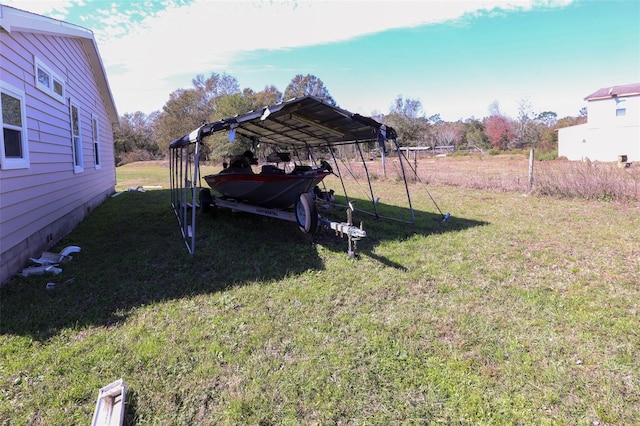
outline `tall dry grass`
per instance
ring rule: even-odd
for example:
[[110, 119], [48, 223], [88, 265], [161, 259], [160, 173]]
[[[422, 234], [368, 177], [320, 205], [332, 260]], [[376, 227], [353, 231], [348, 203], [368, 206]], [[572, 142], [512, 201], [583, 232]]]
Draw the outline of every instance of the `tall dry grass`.
[[640, 167], [620, 168], [614, 163], [554, 161], [552, 162], [543, 162], [537, 165], [537, 171], [535, 175], [534, 188], [537, 193], [545, 195], [591, 199], [626, 201], [636, 201], [640, 199]]
[[[420, 180], [428, 184], [445, 185], [505, 192], [535, 193], [540, 195], [560, 197], [610, 201], [640, 201], [640, 164], [633, 164], [627, 168], [619, 168], [616, 163], [576, 162], [561, 160], [535, 162], [533, 187], [529, 181], [529, 159], [522, 155], [503, 155], [501, 156], [480, 156], [410, 159], [405, 166], [405, 173], [410, 180], [417, 174]], [[366, 166], [370, 176], [374, 179], [401, 179], [402, 171], [398, 158], [388, 159], [384, 170], [380, 161], [368, 162]], [[342, 168], [357, 177], [365, 176], [364, 167], [360, 164], [352, 162], [341, 164]]]

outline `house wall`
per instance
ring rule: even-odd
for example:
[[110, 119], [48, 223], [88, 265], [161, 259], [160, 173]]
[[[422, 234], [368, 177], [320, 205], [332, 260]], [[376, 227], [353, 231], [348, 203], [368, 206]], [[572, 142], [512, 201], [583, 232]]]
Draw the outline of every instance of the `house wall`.
[[[630, 96], [618, 99], [612, 98], [588, 101], [588, 120], [586, 124], [559, 129], [558, 134], [559, 145], [557, 154], [572, 160], [579, 160], [604, 161], [608, 162], [617, 161], [619, 155], [627, 155], [628, 162], [640, 162], [640, 96]], [[625, 115], [616, 115], [616, 109], [625, 108]]]
[[[76, 38], [20, 32], [0, 32], [0, 80], [25, 92], [29, 159], [29, 168], [0, 170], [0, 284], [23, 267], [28, 259], [49, 248], [70, 231], [110, 194], [115, 190], [115, 171], [112, 128], [106, 107], [101, 97], [87, 56], [80, 40]], [[36, 57], [65, 82], [64, 100], [56, 99], [37, 88], [34, 63]], [[69, 106], [70, 99], [79, 107], [82, 142], [83, 171], [76, 173], [74, 167]], [[92, 135], [92, 115], [98, 119], [101, 166], [96, 168]]]
[[[588, 111], [588, 124], [594, 128], [619, 127], [638, 126], [640, 123], [640, 96], [629, 96], [625, 97], [601, 99], [597, 100], [590, 100], [587, 107]], [[625, 109], [625, 115], [621, 116], [616, 116], [616, 110]]]
[[588, 129], [587, 124], [578, 125], [562, 128], [558, 130], [558, 157], [565, 157], [570, 160], [584, 160], [590, 153], [586, 145]]

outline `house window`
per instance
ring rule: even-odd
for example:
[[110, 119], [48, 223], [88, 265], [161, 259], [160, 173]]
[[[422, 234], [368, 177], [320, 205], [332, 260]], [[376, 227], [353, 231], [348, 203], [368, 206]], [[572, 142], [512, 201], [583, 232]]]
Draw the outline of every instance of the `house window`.
[[626, 114], [626, 108], [617, 108], [616, 111], [616, 116], [625, 116]]
[[72, 148], [74, 167], [74, 173], [81, 173], [84, 169], [83, 165], [82, 144], [81, 132], [80, 113], [78, 107], [71, 102], [70, 108], [71, 128], [72, 144]]
[[92, 115], [92, 134], [94, 154], [95, 169], [101, 169], [101, 162], [99, 138], [99, 134], [98, 121], [96, 116]]
[[1, 109], [2, 133], [0, 136], [0, 161], [2, 169], [17, 169], [29, 167], [29, 158], [26, 119], [25, 96], [24, 92], [2, 82], [0, 82], [0, 101]]
[[39, 89], [61, 102], [64, 102], [64, 82], [58, 75], [36, 58], [35, 61], [36, 85]]

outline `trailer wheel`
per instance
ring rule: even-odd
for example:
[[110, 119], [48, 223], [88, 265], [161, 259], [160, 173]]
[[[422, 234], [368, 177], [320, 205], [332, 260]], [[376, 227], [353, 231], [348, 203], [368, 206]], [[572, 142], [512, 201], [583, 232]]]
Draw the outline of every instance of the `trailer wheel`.
[[300, 196], [295, 208], [296, 217], [300, 230], [305, 233], [313, 233], [316, 231], [318, 224], [318, 213], [316, 205], [310, 193], [302, 193]]
[[200, 206], [202, 213], [207, 213], [212, 210], [211, 209], [211, 205], [213, 201], [213, 197], [209, 189], [207, 188], [201, 188], [199, 194], [199, 198]]

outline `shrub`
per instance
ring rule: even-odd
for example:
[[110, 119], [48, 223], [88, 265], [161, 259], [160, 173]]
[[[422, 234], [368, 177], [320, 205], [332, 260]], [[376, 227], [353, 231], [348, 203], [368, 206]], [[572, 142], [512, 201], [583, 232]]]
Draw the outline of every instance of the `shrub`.
[[541, 151], [535, 151], [534, 156], [536, 160], [541, 161], [549, 161], [554, 160], [558, 158], [557, 151], [545, 151], [539, 150]]
[[469, 150], [467, 149], [463, 150], [458, 150], [448, 154], [448, 156], [455, 157], [466, 157], [470, 155]]

